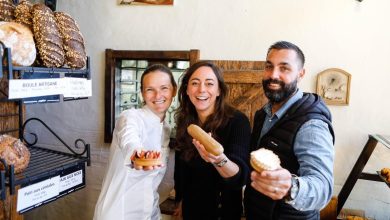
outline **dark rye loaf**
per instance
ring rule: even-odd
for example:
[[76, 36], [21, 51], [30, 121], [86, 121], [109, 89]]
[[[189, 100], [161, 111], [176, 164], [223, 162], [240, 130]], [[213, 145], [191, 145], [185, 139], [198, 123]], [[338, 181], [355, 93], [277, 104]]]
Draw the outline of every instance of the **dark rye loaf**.
[[28, 2], [30, 1], [23, 0], [16, 6], [15, 11], [15, 22], [25, 25], [31, 30], [33, 30], [32, 23], [32, 3]]
[[69, 14], [62, 12], [53, 12], [56, 19], [58, 27], [62, 37], [65, 53], [65, 64], [72, 68], [83, 68], [86, 64], [86, 55], [84, 41], [83, 37], [78, 26], [76, 22]]
[[0, 0], [0, 21], [12, 21], [14, 19], [14, 15], [15, 7], [12, 1], [10, 0]]
[[44, 66], [49, 67], [59, 67], [63, 66], [65, 59], [65, 54], [63, 48], [63, 42], [52, 10], [43, 4], [34, 4], [32, 10], [33, 20], [33, 30], [39, 55], [42, 61]]

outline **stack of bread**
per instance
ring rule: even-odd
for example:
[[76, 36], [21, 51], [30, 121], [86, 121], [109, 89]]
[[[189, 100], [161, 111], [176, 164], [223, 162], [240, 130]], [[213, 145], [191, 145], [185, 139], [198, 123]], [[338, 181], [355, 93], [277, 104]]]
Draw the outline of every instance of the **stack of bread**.
[[[61, 12], [53, 12], [50, 8], [45, 5], [40, 3], [32, 5], [28, 0], [23, 0], [15, 7], [12, 0], [0, 0], [0, 21], [14, 21], [23, 25], [24, 25], [32, 31], [37, 51], [35, 65], [41, 65], [47, 67], [57, 67], [83, 68], [86, 64], [87, 57], [86, 55], [83, 37], [75, 20], [68, 14]], [[32, 64], [25, 61], [14, 63], [14, 65], [27, 66]], [[17, 53], [18, 48], [11, 48], [12, 56]], [[9, 36], [7, 35], [0, 40], [4, 42]], [[13, 39], [8, 39], [9, 43]]]
[[[30, 153], [27, 147], [18, 139], [8, 135], [0, 135], [0, 158], [6, 160], [4, 161], [9, 165], [14, 165], [14, 171], [15, 173], [19, 173], [23, 171], [28, 165], [30, 160]], [[0, 163], [0, 169], [4, 170], [4, 167], [2, 163]]]
[[14, 19], [14, 15], [15, 7], [12, 0], [0, 0], [0, 21], [12, 21]]

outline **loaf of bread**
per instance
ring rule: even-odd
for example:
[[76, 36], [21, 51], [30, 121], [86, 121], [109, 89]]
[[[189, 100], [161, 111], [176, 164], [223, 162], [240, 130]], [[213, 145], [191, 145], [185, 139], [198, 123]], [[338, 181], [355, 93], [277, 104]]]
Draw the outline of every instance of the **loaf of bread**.
[[59, 30], [62, 36], [65, 54], [65, 64], [72, 68], [83, 68], [86, 64], [86, 55], [83, 37], [78, 26], [76, 22], [69, 14], [62, 12], [53, 12], [56, 19]]
[[31, 30], [27, 27], [21, 24], [14, 22], [0, 22], [0, 39], [5, 45], [7, 47], [11, 49], [12, 56], [12, 64], [16, 66], [30, 66], [34, 61], [36, 57], [36, 49]]
[[[23, 171], [28, 165], [30, 160], [30, 153], [27, 147], [18, 139], [8, 135], [0, 135], [0, 158], [4, 159], [6, 161], [7, 165], [14, 165], [14, 171], [15, 173], [19, 173]], [[0, 163], [0, 168], [4, 170], [4, 167], [2, 163]]]
[[224, 150], [221, 144], [218, 142], [208, 134], [201, 128], [198, 126], [194, 124], [192, 124], [187, 127], [187, 131], [192, 137], [200, 142], [205, 148], [208, 152], [213, 154], [213, 155], [217, 156], [223, 153]]
[[34, 5], [32, 9], [33, 21], [33, 31], [39, 55], [42, 61], [44, 66], [49, 67], [59, 67], [63, 66], [65, 58], [65, 54], [63, 48], [63, 42], [52, 10], [43, 4], [39, 3]]
[[16, 6], [15, 11], [15, 22], [20, 23], [27, 26], [31, 31], [32, 29], [32, 5], [29, 1], [25, 0], [23, 0]]
[[12, 21], [14, 19], [14, 15], [15, 7], [12, 0], [0, 0], [0, 21]]

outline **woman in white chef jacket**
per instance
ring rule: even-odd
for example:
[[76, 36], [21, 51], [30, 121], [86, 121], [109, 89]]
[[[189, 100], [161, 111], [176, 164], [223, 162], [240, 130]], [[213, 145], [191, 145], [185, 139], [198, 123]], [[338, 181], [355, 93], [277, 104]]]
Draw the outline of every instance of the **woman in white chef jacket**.
[[[144, 72], [141, 78], [141, 92], [145, 105], [140, 109], [130, 109], [122, 112], [116, 122], [110, 151], [109, 166], [104, 180], [99, 198], [95, 208], [94, 220], [153, 220], [160, 219], [159, 200], [157, 189], [165, 173], [169, 149], [168, 147], [170, 134], [170, 127], [164, 120], [167, 111], [176, 93], [177, 87], [170, 69], [158, 63], [147, 68]], [[156, 150], [161, 151], [164, 163], [164, 166], [133, 167], [130, 158], [136, 149]]]

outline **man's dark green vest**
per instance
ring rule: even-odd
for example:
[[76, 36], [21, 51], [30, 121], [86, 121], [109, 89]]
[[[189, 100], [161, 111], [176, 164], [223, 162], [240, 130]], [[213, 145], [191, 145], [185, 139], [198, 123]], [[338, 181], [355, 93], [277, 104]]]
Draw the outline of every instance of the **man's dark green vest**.
[[[261, 139], [258, 145], [258, 141], [266, 115], [263, 109], [256, 112], [254, 120], [254, 125], [251, 138], [251, 151], [256, 150], [262, 147], [269, 149], [275, 152], [280, 158], [282, 167], [290, 171], [290, 173], [296, 174], [299, 168], [299, 164], [293, 150], [296, 135], [301, 126], [306, 122], [313, 119], [321, 120], [327, 123], [334, 140], [334, 134], [331, 122], [331, 116], [330, 112], [323, 101], [318, 95], [310, 93], [304, 93], [303, 97], [291, 106], [282, 117]], [[319, 219], [319, 210], [303, 211], [299, 211], [295, 209], [290, 205], [285, 203], [283, 200], [275, 201], [253, 189], [250, 185], [249, 179], [245, 193], [245, 203], [248, 220], [260, 219], [264, 220], [279, 219]]]

